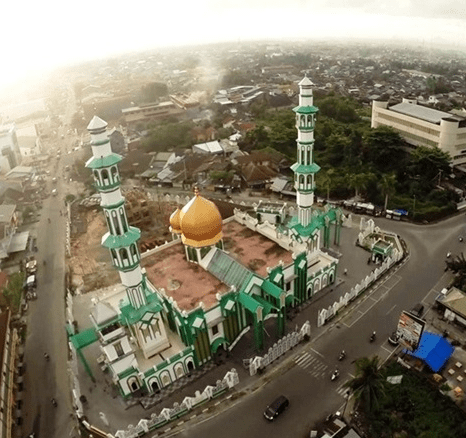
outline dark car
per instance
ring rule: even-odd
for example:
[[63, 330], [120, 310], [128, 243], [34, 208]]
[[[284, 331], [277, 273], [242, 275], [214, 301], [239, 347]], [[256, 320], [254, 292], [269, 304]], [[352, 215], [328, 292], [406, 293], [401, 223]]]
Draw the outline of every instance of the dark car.
[[277, 417], [289, 406], [289, 401], [285, 396], [281, 395], [276, 399], [268, 406], [267, 407], [264, 413], [265, 418], [270, 421], [274, 420]]
[[419, 303], [415, 305], [410, 311], [411, 314], [419, 318], [421, 318], [423, 314], [424, 310], [424, 306], [420, 303]]
[[388, 341], [389, 343], [395, 346], [399, 344], [399, 337], [396, 330], [389, 336]]

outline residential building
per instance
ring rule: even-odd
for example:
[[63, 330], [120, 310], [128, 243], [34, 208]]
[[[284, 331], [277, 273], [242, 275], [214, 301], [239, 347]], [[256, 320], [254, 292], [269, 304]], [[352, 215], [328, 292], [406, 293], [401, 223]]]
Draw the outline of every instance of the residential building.
[[7, 125], [0, 126], [0, 174], [4, 174], [15, 167], [20, 164], [21, 160], [21, 155], [17, 137], [15, 124]]
[[127, 124], [131, 124], [156, 120], [162, 120], [171, 117], [178, 117], [184, 114], [184, 110], [180, 108], [172, 102], [163, 102], [156, 104], [150, 104], [121, 109], [121, 110]]
[[41, 142], [36, 129], [36, 125], [32, 125], [27, 127], [17, 129], [17, 137], [20, 153], [22, 157], [36, 156], [42, 153], [41, 148]]
[[420, 105], [414, 99], [403, 99], [403, 102], [389, 107], [388, 101], [374, 100], [372, 104], [372, 129], [381, 126], [389, 126], [399, 132], [406, 142], [414, 146], [437, 147], [451, 156], [454, 165], [466, 164], [466, 118]]
[[1, 368], [0, 387], [0, 438], [9, 438], [12, 436], [13, 422], [13, 408], [15, 407], [14, 396], [14, 391], [16, 386], [14, 376], [16, 368], [15, 363], [16, 348], [18, 341], [18, 337], [15, 329], [10, 330], [10, 321], [11, 311], [8, 309], [0, 314], [0, 364]]

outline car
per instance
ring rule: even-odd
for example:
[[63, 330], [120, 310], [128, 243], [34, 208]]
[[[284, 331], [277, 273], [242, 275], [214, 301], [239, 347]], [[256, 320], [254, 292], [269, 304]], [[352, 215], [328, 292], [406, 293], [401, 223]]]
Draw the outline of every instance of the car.
[[399, 337], [396, 330], [389, 336], [388, 341], [389, 343], [395, 346], [399, 344]]
[[282, 395], [277, 398], [269, 405], [267, 407], [265, 411], [264, 412], [264, 416], [267, 420], [272, 421], [280, 415], [289, 405], [289, 400], [283, 395]]
[[419, 318], [421, 318], [423, 314], [424, 310], [424, 306], [420, 303], [418, 303], [411, 309], [409, 313]]

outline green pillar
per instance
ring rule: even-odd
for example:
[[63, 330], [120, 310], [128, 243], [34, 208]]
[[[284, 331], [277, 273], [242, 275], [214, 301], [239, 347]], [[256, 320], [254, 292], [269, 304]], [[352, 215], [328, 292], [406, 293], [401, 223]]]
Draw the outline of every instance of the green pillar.
[[279, 310], [277, 320], [277, 333], [279, 338], [283, 337], [285, 333], [285, 328], [286, 318], [285, 320], [286, 307], [284, 307]]
[[81, 349], [77, 349], [77, 354], [81, 361], [86, 371], [90, 377], [93, 382], [95, 382], [95, 378], [94, 377], [87, 361], [85, 357], [82, 353]]
[[254, 337], [255, 347], [257, 351], [261, 351], [263, 348], [263, 343], [264, 345], [263, 338], [263, 331], [264, 333], [263, 326], [263, 322], [262, 320], [258, 320], [257, 315], [254, 314]]

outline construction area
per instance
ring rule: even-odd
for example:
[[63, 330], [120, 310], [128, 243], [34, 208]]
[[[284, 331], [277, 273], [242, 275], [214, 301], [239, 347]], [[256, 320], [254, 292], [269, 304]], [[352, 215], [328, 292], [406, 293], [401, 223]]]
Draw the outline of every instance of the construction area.
[[[71, 254], [68, 260], [67, 269], [72, 290], [77, 293], [86, 293], [98, 289], [110, 286], [120, 281], [118, 272], [112, 265], [109, 251], [101, 246], [101, 238], [107, 231], [104, 215], [100, 206], [100, 196], [94, 195], [93, 197], [74, 202], [71, 208], [70, 241], [70, 250]], [[125, 205], [129, 224], [141, 229], [141, 239], [139, 243], [139, 248], [141, 253], [171, 240], [171, 235], [169, 231], [169, 217], [177, 207], [175, 203], [155, 200], [146, 192], [139, 188], [123, 192], [126, 201]]]

